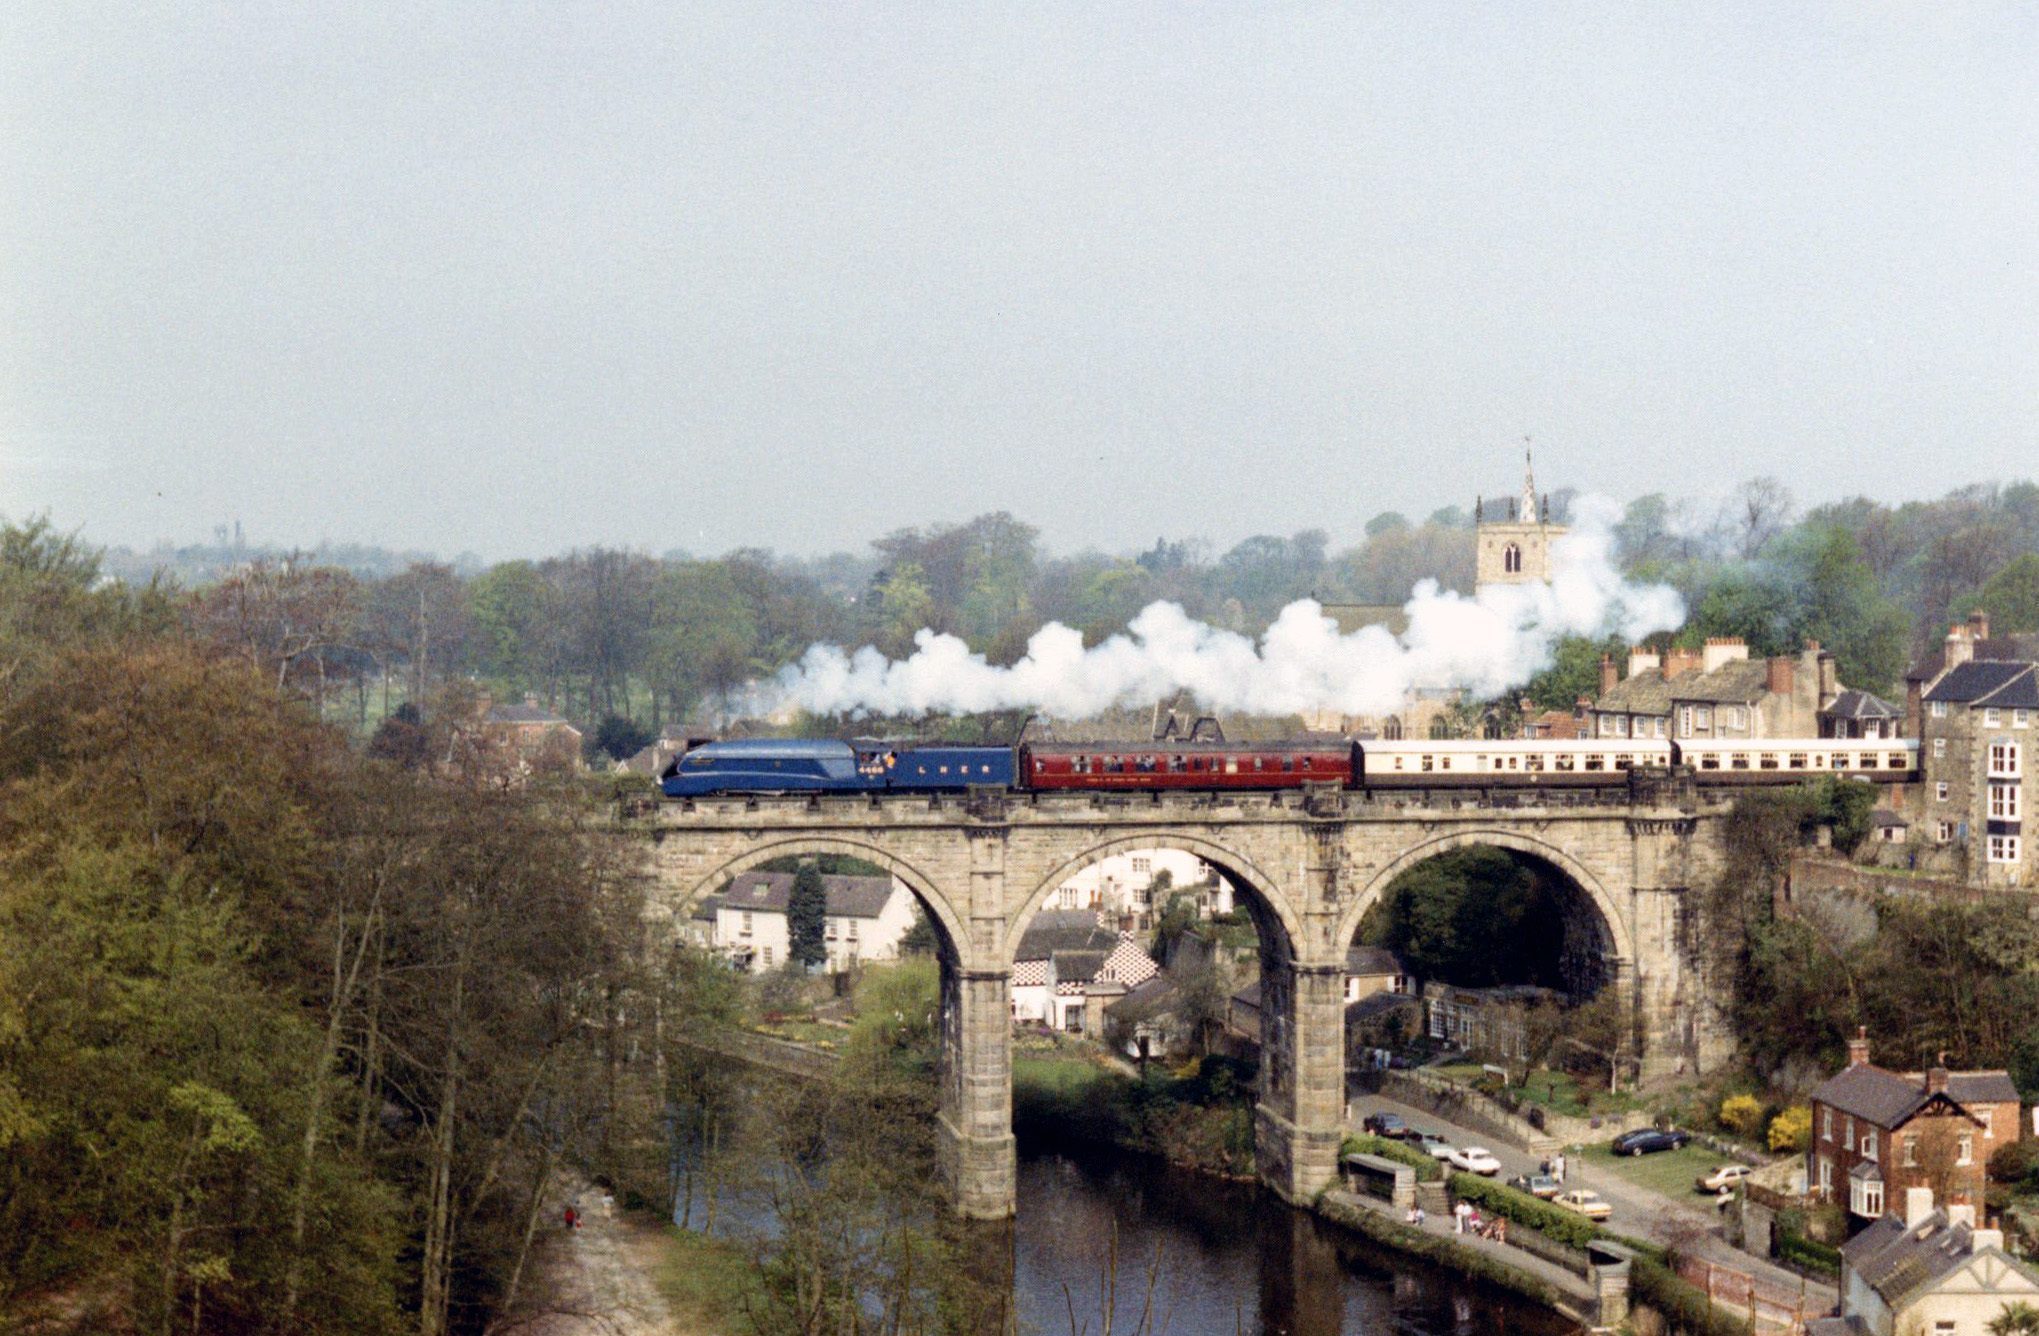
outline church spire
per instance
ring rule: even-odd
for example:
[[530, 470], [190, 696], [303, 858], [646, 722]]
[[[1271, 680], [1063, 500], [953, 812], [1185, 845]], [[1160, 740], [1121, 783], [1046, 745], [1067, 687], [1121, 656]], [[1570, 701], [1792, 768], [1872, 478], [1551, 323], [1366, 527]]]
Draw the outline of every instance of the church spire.
[[1533, 476], [1533, 463], [1529, 443], [1529, 438], [1525, 436], [1525, 479], [1520, 512], [1525, 522], [1534, 522], [1538, 516], [1537, 496]]

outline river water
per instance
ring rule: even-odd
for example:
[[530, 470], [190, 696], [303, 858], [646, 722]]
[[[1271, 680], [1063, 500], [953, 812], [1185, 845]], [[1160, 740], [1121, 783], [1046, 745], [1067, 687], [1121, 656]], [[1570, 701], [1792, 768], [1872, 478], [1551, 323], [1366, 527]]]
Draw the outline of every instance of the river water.
[[[1022, 1147], [1014, 1247], [1015, 1297], [1022, 1330], [1048, 1336], [1100, 1331], [1108, 1291], [1116, 1290], [1114, 1331], [1133, 1331], [1149, 1295], [1148, 1274], [1153, 1273], [1152, 1311], [1160, 1316], [1145, 1330], [1183, 1336], [1242, 1333], [1276, 1336], [1336, 1336], [1340, 1333], [1393, 1333], [1413, 1336], [1553, 1336], [1576, 1326], [1534, 1305], [1350, 1235], [1306, 1212], [1293, 1211], [1260, 1187], [1220, 1182], [1142, 1157]], [[1115, 1244], [1117, 1285], [1107, 1279]]]

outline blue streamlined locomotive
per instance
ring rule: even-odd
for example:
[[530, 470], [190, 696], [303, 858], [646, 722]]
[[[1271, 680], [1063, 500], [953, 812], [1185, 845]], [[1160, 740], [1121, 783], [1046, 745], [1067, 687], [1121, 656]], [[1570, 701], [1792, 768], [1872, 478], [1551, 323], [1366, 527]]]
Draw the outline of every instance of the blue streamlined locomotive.
[[662, 781], [665, 795], [677, 798], [728, 792], [840, 791], [960, 791], [971, 785], [1011, 787], [1015, 780], [1014, 750], [1008, 747], [799, 739], [751, 739], [713, 742], [682, 755]]

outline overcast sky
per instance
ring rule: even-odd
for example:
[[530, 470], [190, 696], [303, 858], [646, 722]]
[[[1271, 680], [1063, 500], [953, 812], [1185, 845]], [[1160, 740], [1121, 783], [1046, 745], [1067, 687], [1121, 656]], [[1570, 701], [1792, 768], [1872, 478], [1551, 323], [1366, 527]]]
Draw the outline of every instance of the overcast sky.
[[1888, 4], [1610, 5], [910, 5], [255, 3], [13, 0], [0, 15], [0, 514], [40, 511], [104, 544], [194, 540], [238, 517], [253, 541], [354, 540], [502, 557], [588, 544], [807, 552], [858, 545], [886, 529], [1010, 508], [1060, 550], [1322, 527], [1343, 543], [1382, 508], [1415, 512], [1519, 487], [1519, 437], [1537, 438], [1540, 481], [1613, 493], [1721, 494], [1738, 478], [1772, 472], [1807, 501], [1863, 490], [1891, 501], [2039, 470], [2039, 6]]

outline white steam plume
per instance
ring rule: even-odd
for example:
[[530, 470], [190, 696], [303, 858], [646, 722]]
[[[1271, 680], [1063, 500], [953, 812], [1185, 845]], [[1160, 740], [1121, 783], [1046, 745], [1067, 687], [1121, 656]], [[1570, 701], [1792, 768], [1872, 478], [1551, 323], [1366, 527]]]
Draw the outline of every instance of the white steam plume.
[[1423, 580], [1405, 606], [1409, 628], [1399, 637], [1378, 626], [1343, 635], [1313, 599], [1285, 606], [1260, 641], [1191, 620], [1177, 604], [1156, 601], [1133, 618], [1126, 632], [1085, 650], [1079, 631], [1051, 622], [1031, 637], [1025, 657], [1010, 667], [993, 666], [956, 636], [921, 630], [912, 656], [894, 662], [868, 646], [851, 655], [834, 646], [816, 645], [778, 677], [777, 703], [825, 714], [910, 714], [1037, 708], [1064, 719], [1090, 718], [1116, 705], [1147, 704], [1186, 689], [1207, 709], [1283, 715], [1329, 709], [1352, 716], [1396, 711], [1413, 688], [1461, 688], [1482, 699], [1520, 685], [1548, 665], [1560, 637], [1619, 634], [1631, 641], [1682, 625], [1685, 610], [1677, 593], [1666, 586], [1629, 584], [1613, 564], [1613, 527], [1619, 508], [1599, 497], [1576, 502], [1572, 531], [1554, 544], [1551, 582], [1487, 587], [1470, 599]]

